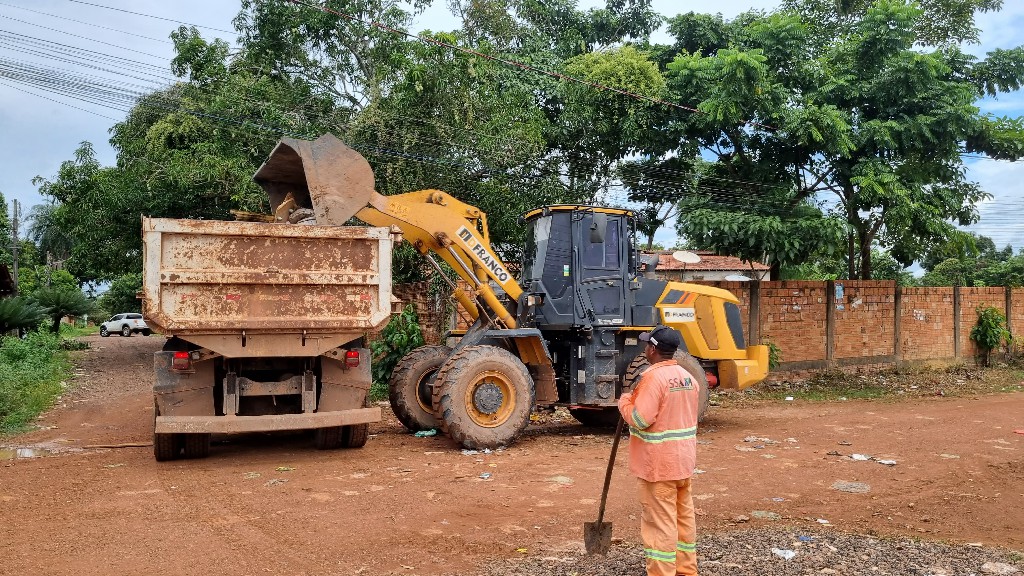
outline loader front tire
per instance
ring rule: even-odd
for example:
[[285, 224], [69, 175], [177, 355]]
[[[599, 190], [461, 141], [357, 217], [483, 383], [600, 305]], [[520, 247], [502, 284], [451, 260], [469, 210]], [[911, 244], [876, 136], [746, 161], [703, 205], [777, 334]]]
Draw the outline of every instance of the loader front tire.
[[413, 432], [435, 429], [440, 425], [433, 412], [432, 385], [435, 374], [451, 353], [451, 349], [446, 346], [422, 346], [411, 351], [399, 360], [389, 381], [389, 402], [396, 416], [406, 428]]
[[[674, 358], [678, 364], [694, 376], [699, 386], [698, 409], [698, 422], [702, 422], [707, 414], [709, 407], [710, 392], [707, 381], [705, 370], [693, 356], [686, 352], [679, 350], [675, 353]], [[623, 392], [627, 392], [633, 390], [638, 382], [641, 375], [650, 365], [645, 356], [641, 352], [628, 366], [625, 374]]]
[[469, 449], [495, 448], [511, 444], [528, 425], [535, 398], [534, 383], [526, 367], [520, 359], [505, 349], [487, 345], [476, 345], [463, 348], [451, 356], [438, 371], [433, 390], [433, 407], [443, 430], [457, 443]]

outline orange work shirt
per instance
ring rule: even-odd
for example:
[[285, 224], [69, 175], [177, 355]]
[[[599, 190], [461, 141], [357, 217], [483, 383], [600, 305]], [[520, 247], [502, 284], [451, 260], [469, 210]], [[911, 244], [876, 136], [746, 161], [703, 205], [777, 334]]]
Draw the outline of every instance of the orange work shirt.
[[699, 399], [699, 382], [673, 359], [654, 364], [642, 374], [634, 390], [621, 396], [618, 402], [619, 411], [630, 430], [629, 457], [629, 468], [634, 475], [650, 482], [685, 479], [692, 477], [696, 462], [696, 436]]

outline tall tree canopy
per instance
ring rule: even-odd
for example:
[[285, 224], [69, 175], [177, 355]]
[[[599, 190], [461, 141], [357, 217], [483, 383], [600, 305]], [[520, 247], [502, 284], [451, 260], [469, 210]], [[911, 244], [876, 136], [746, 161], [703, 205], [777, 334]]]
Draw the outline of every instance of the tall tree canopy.
[[662, 138], [652, 137], [651, 156], [673, 165], [686, 158], [711, 158], [711, 164], [696, 172], [697, 183], [681, 188], [682, 212], [677, 229], [699, 246], [769, 262], [776, 267], [797, 263], [827, 250], [848, 249], [851, 277], [872, 278], [872, 247], [883, 247], [904, 266], [923, 255], [929, 246], [951, 237], [956, 227], [977, 221], [976, 204], [988, 195], [967, 178], [961, 154], [970, 152], [1017, 160], [1024, 151], [1024, 134], [1018, 121], [981, 115], [974, 102], [986, 95], [1018, 89], [1024, 76], [1024, 49], [1000, 50], [979, 61], [950, 44], [967, 34], [961, 21], [941, 48], [923, 48], [937, 40], [921, 25], [927, 14], [913, 3], [893, 0], [849, 4], [850, 12], [840, 16], [844, 25], [831, 27], [808, 19], [822, 3], [793, 1], [790, 10], [769, 14], [750, 12], [731, 21], [690, 13], [669, 20], [676, 44], [658, 47], [651, 53], [663, 63], [673, 101], [699, 111], [672, 109], [657, 127]]
[[176, 84], [146, 96], [111, 130], [117, 166], [100, 167], [87, 144], [51, 178], [37, 181], [51, 205], [44, 216], [60, 230], [70, 255], [68, 267], [81, 280], [111, 280], [141, 269], [139, 214], [161, 217], [227, 218], [230, 209], [267, 210], [266, 198], [249, 179], [280, 136], [312, 137], [331, 131], [369, 158], [384, 193], [439, 187], [488, 212], [493, 239], [503, 257], [512, 261], [525, 232], [515, 218], [526, 209], [553, 202], [622, 202], [624, 188], [649, 217], [642, 231], [651, 243], [656, 229], [678, 213], [678, 231], [692, 245], [782, 267], [846, 252], [850, 277], [872, 277], [872, 253], [887, 254], [904, 266], [955, 236], [955, 224], [974, 223], [984, 191], [969, 180], [959, 154], [968, 152], [1015, 160], [1024, 154], [1024, 124], [978, 113], [978, 98], [1018, 89], [1024, 77], [1024, 49], [997, 50], [980, 60], [960, 50], [959, 42], [976, 40], [975, 12], [999, 9], [1000, 0], [841, 0], [788, 0], [774, 13], [748, 12], [728, 22], [719, 16], [689, 13], [668, 19], [671, 45], [650, 45], [646, 39], [662, 21], [646, 0], [608, 0], [602, 9], [579, 10], [576, 0], [452, 0], [447, 3], [462, 20], [457, 31], [425, 32], [422, 39], [400, 33], [431, 0], [332, 0], [322, 5], [244, 0], [237, 19], [239, 50], [183, 26], [174, 32]]

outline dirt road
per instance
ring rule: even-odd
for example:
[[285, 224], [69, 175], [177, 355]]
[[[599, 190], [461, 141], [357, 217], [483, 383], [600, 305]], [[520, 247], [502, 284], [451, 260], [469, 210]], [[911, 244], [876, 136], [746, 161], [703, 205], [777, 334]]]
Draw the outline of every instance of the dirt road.
[[[254, 435], [215, 442], [209, 459], [156, 463], [149, 447], [109, 449], [90, 446], [152, 440], [151, 357], [162, 339], [138, 337], [88, 338], [94, 348], [80, 354], [73, 390], [40, 422], [44, 429], [2, 441], [0, 468], [0, 572], [12, 574], [324, 574], [473, 574], [488, 560], [535, 556], [580, 549], [582, 522], [594, 519], [610, 436], [563, 419], [538, 425], [513, 447], [487, 454], [464, 454], [443, 438], [414, 438], [389, 413], [363, 450], [315, 451], [309, 435]], [[895, 402], [791, 403], [716, 409], [699, 434], [698, 523], [704, 533], [782, 526], [857, 534], [898, 535], [1024, 550], [1024, 434], [1024, 395], [1019, 393], [968, 398], [941, 398]], [[626, 544], [638, 542], [638, 505], [632, 479], [623, 465], [616, 470], [607, 515]], [[843, 492], [837, 482], [857, 483], [847, 487], [867, 492]], [[873, 457], [863, 461], [850, 458], [855, 453]], [[24, 456], [47, 456], [10, 458], [18, 447]]]

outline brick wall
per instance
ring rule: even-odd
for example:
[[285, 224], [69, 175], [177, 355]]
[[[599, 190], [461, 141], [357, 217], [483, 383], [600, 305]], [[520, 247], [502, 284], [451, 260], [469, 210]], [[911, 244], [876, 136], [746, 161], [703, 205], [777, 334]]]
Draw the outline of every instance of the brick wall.
[[895, 353], [895, 305], [895, 294], [893, 282], [865, 281], [836, 281], [835, 313], [835, 329], [834, 358], [841, 359], [880, 356], [889, 356]]
[[[899, 289], [899, 343], [896, 342], [896, 285], [890, 281], [863, 281], [841, 280], [833, 283], [802, 281], [765, 282], [756, 283], [717, 281], [693, 282], [727, 290], [739, 298], [744, 330], [749, 339], [753, 289], [759, 292], [758, 330], [762, 340], [769, 339], [781, 349], [783, 364], [776, 373], [804, 373], [830, 367], [866, 370], [885, 367], [901, 362], [949, 361], [955, 359], [954, 289], [950, 287], [920, 287]], [[1006, 310], [1006, 289], [1001, 287], [960, 288], [959, 342], [961, 359], [969, 360], [975, 356], [975, 347], [968, 335], [978, 319], [975, 310], [979, 304], [994, 306], [1007, 314], [1013, 334], [1024, 334], [1024, 288], [1012, 289], [1012, 309]], [[438, 343], [450, 320], [445, 314], [446, 307], [431, 297], [427, 283], [395, 286], [395, 296], [415, 305], [428, 343]], [[828, 354], [829, 331], [827, 306], [830, 288], [835, 290], [832, 333], [832, 355]]]
[[[783, 281], [781, 282], [762, 282], [760, 288], [760, 332], [762, 339], [769, 339], [780, 348], [784, 362], [795, 362], [819, 360], [825, 360], [826, 322], [826, 294], [824, 282]], [[743, 286], [744, 291], [749, 291], [749, 286]]]
[[953, 289], [949, 287], [929, 287], [927, 288], [904, 288], [902, 292], [901, 313], [901, 358], [907, 361], [954, 358], [953, 333]]
[[969, 335], [978, 318], [976, 310], [978, 306], [995, 307], [1005, 313], [1005, 288], [999, 287], [966, 287], [960, 289], [960, 310], [961, 314], [960, 335], [961, 356], [965, 358], [974, 358], [977, 354], [977, 348], [974, 342], [970, 340]]
[[[1024, 334], [1024, 288], [1013, 288], [1011, 298], [1011, 312], [1008, 318], [1010, 323], [1011, 331], [1015, 337], [1019, 337]], [[1024, 337], [1020, 339], [1024, 342]]]

